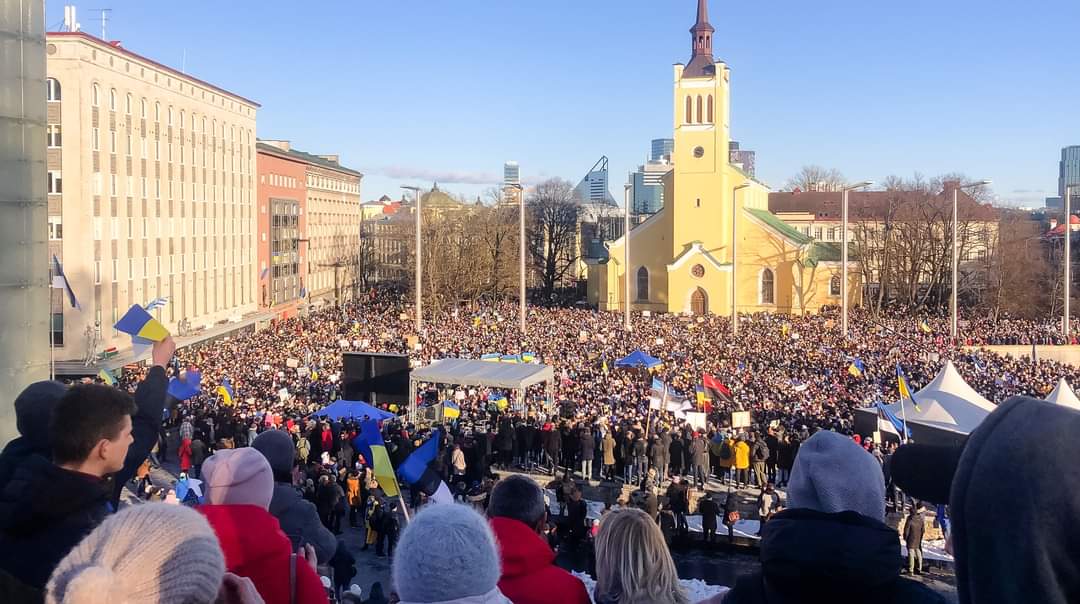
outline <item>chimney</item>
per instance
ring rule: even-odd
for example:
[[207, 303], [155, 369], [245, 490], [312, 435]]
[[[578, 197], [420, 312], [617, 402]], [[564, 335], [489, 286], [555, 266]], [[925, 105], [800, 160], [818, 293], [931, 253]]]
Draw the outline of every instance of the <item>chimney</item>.
[[286, 140], [258, 139], [258, 143], [259, 142], [272, 146], [280, 150], [285, 151], [290, 151], [291, 147], [290, 145], [290, 141]]

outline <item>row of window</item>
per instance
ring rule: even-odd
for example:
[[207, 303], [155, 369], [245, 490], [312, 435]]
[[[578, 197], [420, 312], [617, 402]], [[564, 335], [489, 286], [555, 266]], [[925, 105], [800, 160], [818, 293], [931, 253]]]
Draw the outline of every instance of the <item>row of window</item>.
[[[186, 188], [186, 181], [179, 181], [167, 180], [167, 199], [176, 199], [183, 201], [186, 196], [186, 191], [190, 191], [190, 201], [208, 203], [221, 201], [239, 203], [249, 201], [251, 196], [251, 189], [222, 187], [223, 198], [219, 200], [217, 194], [219, 185], [210, 185], [202, 183], [202, 200], [197, 199], [198, 183], [191, 183], [190, 188]], [[103, 175], [99, 172], [92, 175], [93, 195], [103, 195]], [[109, 174], [109, 197], [119, 197], [117, 174]], [[141, 198], [149, 199], [149, 179], [143, 175], [140, 179]], [[135, 189], [134, 176], [128, 174], [127, 181], [126, 197], [135, 197]], [[153, 180], [154, 188], [154, 199], [161, 199], [162, 195], [161, 178]], [[179, 183], [179, 197], [174, 195], [174, 182]], [[232, 192], [231, 199], [227, 199], [225, 193]], [[59, 175], [59, 171], [54, 172]]]
[[[714, 123], [714, 101], [712, 95], [708, 95], [703, 99], [702, 95], [697, 95], [695, 104], [695, 97], [688, 95], [685, 100], [685, 115], [684, 124], [710, 124]], [[696, 121], [694, 110], [696, 106]]]
[[[210, 130], [207, 130], [207, 119], [204, 115], [199, 121], [193, 112], [190, 122], [190, 128], [193, 132], [201, 123], [201, 131], [205, 133], [209, 132], [212, 136], [219, 131], [216, 118], [211, 120]], [[60, 85], [55, 79], [49, 78], [47, 82], [47, 94], [48, 100], [60, 100]], [[222, 123], [220, 127], [220, 136], [224, 141], [237, 140], [235, 125], [229, 125], [226, 130], [226, 124]], [[118, 111], [118, 94], [115, 88], [110, 88], [107, 108], [111, 111]], [[95, 107], [100, 106], [100, 90], [97, 83], [92, 83], [91, 88], [91, 104]], [[143, 119], [148, 119], [149, 104], [146, 98], [139, 98], [139, 116]], [[133, 94], [127, 93], [124, 100], [124, 114], [132, 115], [134, 100]], [[241, 128], [239, 141], [243, 144], [251, 145], [252, 130]], [[155, 122], [160, 123], [162, 114], [160, 101], [155, 101], [153, 105], [153, 118]], [[174, 110], [173, 106], [166, 106], [166, 125], [174, 126]], [[178, 111], [179, 127], [183, 129], [185, 122], [185, 113], [182, 109]]]
[[[763, 268], [759, 274], [759, 304], [775, 304], [776, 297], [775, 284], [775, 275], [772, 269]], [[638, 301], [649, 301], [649, 270], [643, 266], [638, 269], [636, 276]], [[840, 296], [840, 276], [833, 276], [830, 281], [830, 296]]]
[[[177, 236], [176, 223], [177, 219], [173, 217], [152, 219], [148, 217], [142, 217], [141, 239], [184, 236], [187, 230], [186, 225], [191, 224], [190, 236], [208, 236], [251, 235], [251, 225], [249, 221], [230, 219], [204, 218], [180, 218], [180, 232]], [[112, 217], [110, 221], [110, 240], [120, 240], [120, 218]], [[94, 240], [101, 240], [103, 236], [102, 231], [103, 217], [94, 217], [92, 224]], [[127, 217], [127, 239], [137, 239], [135, 231], [136, 218]], [[217, 231], [219, 226], [223, 228], [222, 232]]]
[[[223, 151], [221, 164], [223, 180], [227, 172], [237, 172], [242, 175], [250, 173], [250, 164], [253, 156], [249, 148], [246, 154], [241, 147], [228, 154]], [[201, 164], [201, 168], [207, 168], [207, 154], [211, 159], [209, 169], [218, 170], [218, 153], [212, 151], [208, 154], [204, 145]], [[91, 150], [100, 152], [100, 129], [96, 127], [91, 127]], [[190, 165], [193, 169], [194, 180], [194, 168], [200, 164], [197, 159], [197, 152], [198, 148], [195, 144], [195, 135], [191, 134]], [[114, 155], [118, 154], [117, 130], [109, 130], [109, 152]], [[149, 159], [148, 148], [149, 137], [139, 136], [140, 159]], [[154, 150], [153, 159], [157, 161], [162, 161], [161, 139], [153, 139]], [[126, 157], [134, 157], [133, 135], [130, 133], [126, 135]], [[173, 145], [166, 139], [166, 161], [170, 162], [174, 161]], [[184, 137], [179, 137], [179, 153], [178, 161], [182, 164], [184, 160]], [[237, 153], [241, 156], [238, 171], [236, 157]], [[210, 146], [212, 150], [216, 144], [212, 138]], [[58, 134], [60, 126], [56, 124], [55, 128]], [[228, 159], [228, 170], [224, 169]], [[60, 146], [58, 137], [56, 146]]]
[[[126, 280], [133, 280], [166, 276], [183, 275], [187, 273], [186, 254], [176, 254], [155, 257], [153, 263], [149, 257], [143, 257], [141, 263], [135, 258], [128, 258]], [[227, 265], [218, 263], [217, 253], [213, 255], [212, 263], [209, 253], [203, 255], [203, 261], [200, 267], [194, 252], [191, 256], [191, 266], [193, 270], [206, 270], [217, 269], [242, 268], [248, 265], [245, 252], [245, 258]], [[94, 285], [101, 285], [103, 277], [103, 261], [98, 260], [93, 262]], [[117, 259], [112, 259], [111, 283], [117, 283], [121, 278], [121, 261]]]

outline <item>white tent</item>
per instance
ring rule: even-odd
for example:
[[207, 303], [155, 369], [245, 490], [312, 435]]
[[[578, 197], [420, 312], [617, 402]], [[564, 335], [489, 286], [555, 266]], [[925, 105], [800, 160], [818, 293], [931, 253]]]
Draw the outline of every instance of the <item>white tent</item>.
[[[886, 406], [896, 417], [902, 419], [906, 416], [907, 422], [913, 427], [924, 427], [960, 435], [965, 435], [973, 431], [996, 406], [976, 392], [960, 375], [951, 361], [947, 361], [945, 366], [929, 384], [914, 394], [918, 409], [908, 400], [891, 404]], [[876, 408], [859, 409], [859, 411], [877, 416], [878, 412]], [[923, 441], [917, 434], [916, 440]]]
[[1080, 410], [1080, 399], [1076, 395], [1064, 378], [1061, 378], [1052, 392], [1047, 396], [1045, 400], [1052, 403], [1062, 405], [1071, 408]]
[[413, 370], [410, 375], [410, 411], [415, 420], [417, 409], [416, 405], [418, 385], [422, 382], [436, 384], [460, 386], [466, 385], [491, 387], [517, 391], [523, 393], [528, 387], [546, 382], [547, 401], [552, 402], [554, 393], [554, 369], [548, 365], [532, 363], [505, 363], [455, 358], [444, 358], [433, 362], [427, 366]]

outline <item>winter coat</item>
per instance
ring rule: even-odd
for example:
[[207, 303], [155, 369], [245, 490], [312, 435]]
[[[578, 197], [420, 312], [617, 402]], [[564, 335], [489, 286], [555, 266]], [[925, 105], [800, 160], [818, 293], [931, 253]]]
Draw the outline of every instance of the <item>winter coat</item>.
[[[721, 468], [730, 469], [735, 463], [736, 444], [734, 440], [729, 438], [724, 440], [719, 446], [717, 454]], [[727, 456], [724, 455], [726, 447]]]
[[545, 604], [551, 602], [570, 604], [588, 604], [590, 600], [587, 591], [580, 580], [554, 564], [555, 554], [544, 539], [524, 523], [510, 518], [497, 517], [491, 519], [490, 523], [499, 545], [502, 570], [502, 575], [498, 585], [500, 591], [515, 604]]
[[795, 456], [797, 449], [797, 445], [792, 442], [780, 442], [777, 460], [778, 467], [785, 470], [790, 471], [793, 467]]
[[590, 429], [584, 429], [579, 437], [580, 457], [582, 461], [592, 461], [595, 456], [595, 438]]
[[925, 528], [925, 521], [921, 513], [908, 514], [904, 529], [904, 537], [905, 543], [908, 549], [921, 549]]
[[719, 506], [714, 499], [710, 497], [701, 500], [698, 506], [698, 511], [702, 518], [702, 526], [703, 530], [710, 529], [716, 530], [717, 526], [717, 518], [720, 512]]
[[[295, 552], [289, 540], [281, 530], [277, 519], [259, 506], [247, 505], [204, 505], [197, 508], [206, 518], [216, 534], [225, 558], [226, 570], [242, 577], [250, 578], [266, 604], [289, 604], [294, 585], [290, 583], [291, 555]], [[312, 567], [301, 557], [297, 557], [295, 567], [295, 601], [306, 603], [327, 603], [328, 599], [319, 577]]]
[[694, 439], [691, 443], [690, 447], [691, 459], [691, 463], [698, 466], [704, 467], [706, 466], [708, 449], [704, 440], [705, 439], [699, 437]]
[[753, 463], [765, 463], [768, 459], [770, 455], [769, 447], [763, 439], [759, 439], [754, 444], [751, 455]]
[[359, 477], [350, 476], [346, 481], [348, 489], [347, 496], [347, 501], [350, 506], [354, 507], [358, 507], [362, 504], [360, 481]]
[[850, 511], [830, 514], [806, 509], [789, 509], [778, 513], [764, 526], [760, 553], [761, 567], [754, 572], [741, 576], [724, 600], [725, 604], [767, 603], [776, 604], [811, 602], [848, 602], [856, 593], [860, 601], [903, 603], [945, 603], [944, 598], [923, 585], [900, 577], [900, 545], [894, 530], [880, 521]]
[[179, 466], [180, 471], [186, 473], [192, 468], [191, 455], [191, 440], [185, 439], [181, 441], [178, 451]]
[[646, 444], [643, 439], [637, 438], [633, 443], [633, 455], [635, 459], [642, 460], [646, 459]]
[[735, 458], [735, 462], [734, 467], [737, 469], [748, 469], [750, 466], [750, 446], [744, 441], [737, 441], [734, 446]]
[[672, 511], [688, 513], [689, 500], [688, 485], [681, 483], [672, 483], [668, 488], [667, 492], [668, 502], [668, 506]]
[[275, 484], [269, 511], [277, 520], [281, 530], [291, 542], [292, 551], [296, 551], [302, 544], [311, 544], [315, 549], [317, 559], [322, 563], [329, 561], [337, 549], [337, 538], [321, 522], [314, 504], [304, 499], [293, 485], [279, 482]]
[[[426, 603], [427, 604], [515, 604], [509, 599], [496, 587], [496, 588], [487, 593], [475, 596], [471, 596], [438, 602]], [[398, 604], [420, 604], [422, 603], [402, 600]]]
[[191, 461], [192, 465], [198, 467], [203, 464], [207, 456], [207, 447], [200, 439], [194, 439], [191, 444]]
[[510, 419], [504, 417], [499, 424], [496, 439], [496, 448], [500, 451], [512, 451], [514, 444], [514, 429]]
[[669, 447], [669, 451], [671, 463], [678, 464], [682, 464], [684, 443], [681, 438], [674, 438]]
[[38, 454], [25, 458], [0, 494], [0, 569], [27, 586], [43, 589], [50, 575], [62, 558], [114, 510], [109, 500], [110, 492], [108, 483], [91, 476], [62, 469]]
[[615, 464], [615, 456], [614, 454], [616, 442], [608, 432], [602, 442], [602, 451], [603, 457], [601, 462], [605, 465], [611, 465]]
[[672, 442], [672, 433], [668, 431], [664, 431], [660, 436], [658, 441], [659, 445], [658, 447], [661, 458], [660, 461], [661, 464], [669, 464], [672, 458], [670, 453], [670, 449]]

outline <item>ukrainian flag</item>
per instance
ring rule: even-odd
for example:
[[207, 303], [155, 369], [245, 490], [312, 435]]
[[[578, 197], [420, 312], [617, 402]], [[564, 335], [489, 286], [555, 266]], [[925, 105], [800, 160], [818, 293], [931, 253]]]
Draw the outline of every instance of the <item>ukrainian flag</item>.
[[520, 355], [522, 362], [526, 363], [530, 363], [534, 362], [536, 357], [535, 353], [529, 352], [524, 352]]
[[456, 419], [460, 417], [460, 406], [456, 402], [449, 400], [443, 402], [443, 415], [444, 419]]
[[499, 362], [501, 358], [501, 355], [497, 353], [490, 353], [481, 355], [480, 359], [483, 361], [495, 362]]
[[101, 369], [98, 375], [107, 385], [112, 386], [116, 385], [117, 381], [113, 375], [108, 371]]
[[216, 391], [222, 398], [222, 405], [231, 406], [234, 404], [234, 393], [228, 378], [224, 378]]
[[928, 334], [932, 333], [932, 329], [927, 321], [924, 319], [920, 321], [918, 328], [924, 333]]
[[375, 476], [384, 493], [389, 497], [397, 496], [399, 492], [396, 477], [377, 423], [374, 419], [362, 422], [360, 435], [354, 440], [354, 444], [374, 471]]
[[134, 304], [114, 326], [117, 330], [135, 337], [138, 337], [155, 342], [162, 341], [170, 335], [166, 328], [149, 314], [141, 305]]
[[921, 411], [909, 388], [905, 375], [899, 362], [897, 364], [896, 368], [897, 376], [898, 388], [901, 399], [901, 405], [905, 398], [911, 401], [916, 411]]
[[855, 358], [851, 364], [848, 368], [848, 373], [857, 378], [862, 376], [865, 371], [865, 366], [859, 358]]
[[521, 362], [520, 356], [516, 355], [504, 355], [500, 358], [500, 362], [507, 363], [516, 364]]

